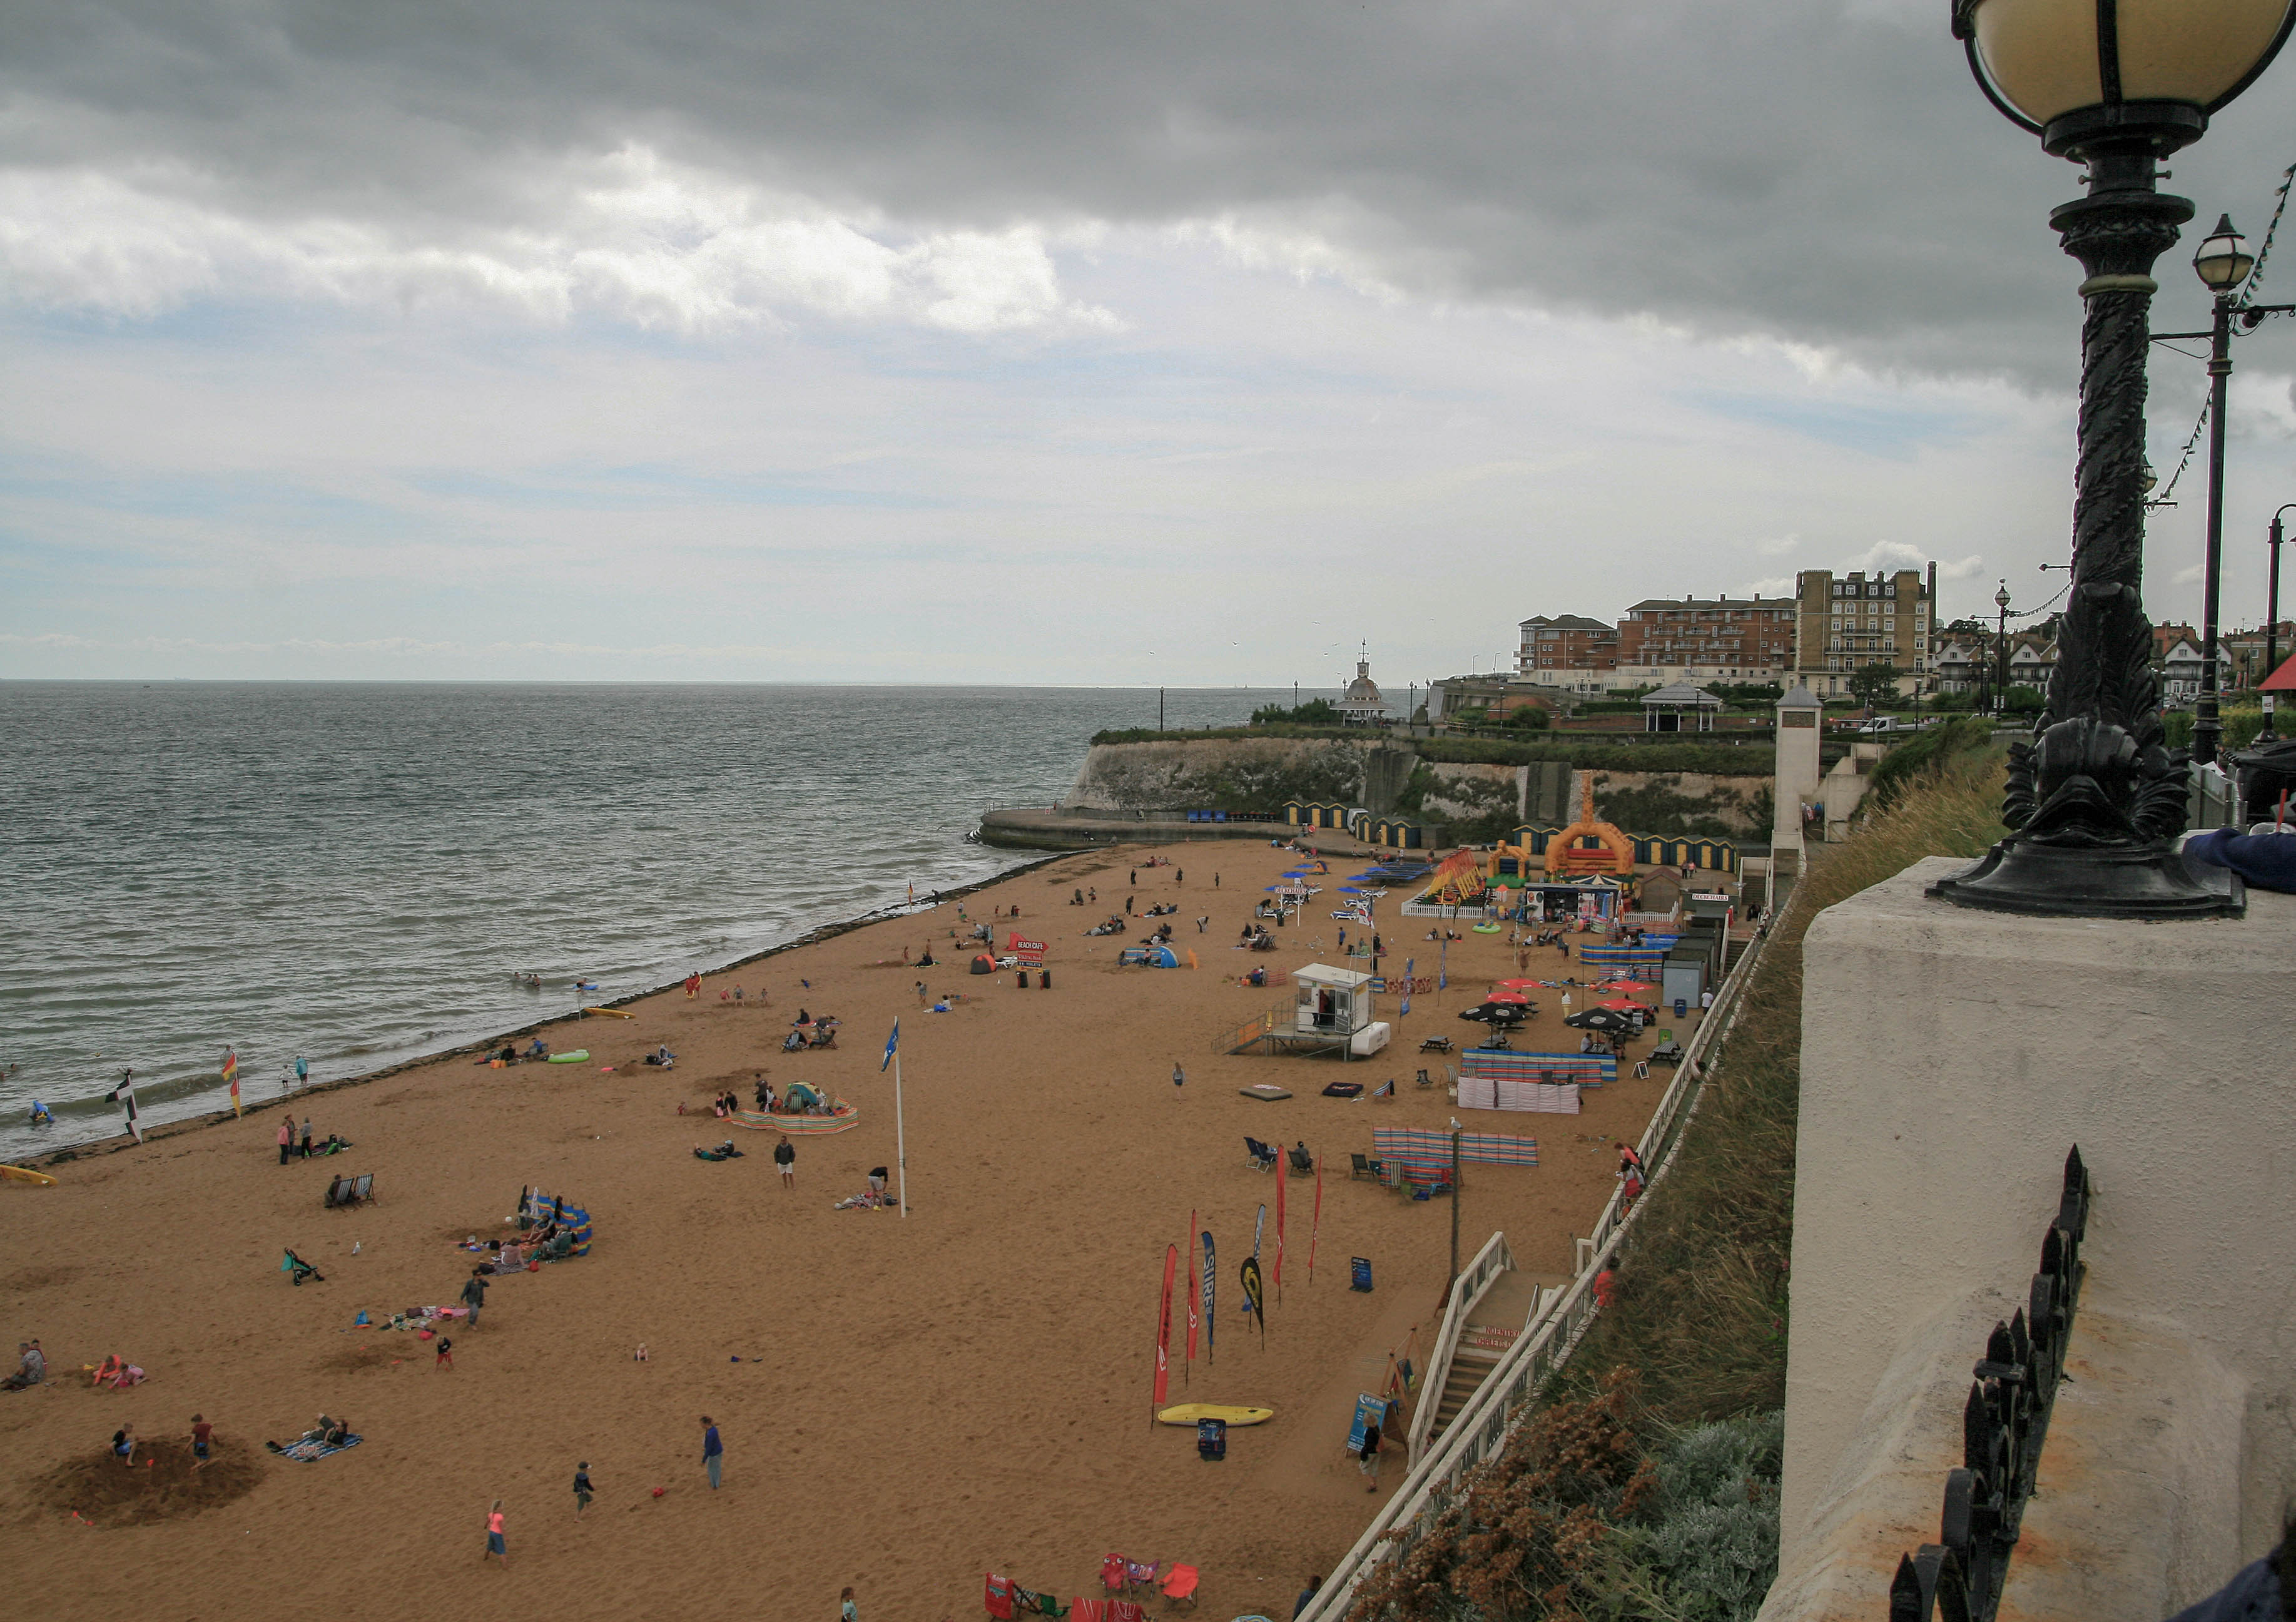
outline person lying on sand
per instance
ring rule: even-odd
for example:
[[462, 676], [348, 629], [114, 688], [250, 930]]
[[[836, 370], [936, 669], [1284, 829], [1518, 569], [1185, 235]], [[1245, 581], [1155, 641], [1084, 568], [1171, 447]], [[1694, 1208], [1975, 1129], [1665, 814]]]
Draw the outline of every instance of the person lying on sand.
[[724, 1141], [716, 1150], [704, 1149], [700, 1144], [695, 1145], [693, 1151], [695, 1157], [709, 1161], [718, 1162], [743, 1157], [743, 1152], [735, 1148], [731, 1140]]

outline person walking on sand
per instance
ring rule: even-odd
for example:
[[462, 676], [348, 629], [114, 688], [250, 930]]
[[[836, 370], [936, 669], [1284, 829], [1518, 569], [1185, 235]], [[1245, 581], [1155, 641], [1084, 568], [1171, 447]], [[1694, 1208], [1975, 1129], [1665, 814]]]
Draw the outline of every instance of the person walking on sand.
[[586, 1461], [582, 1461], [578, 1464], [578, 1470], [573, 1480], [572, 1488], [577, 1503], [578, 1519], [581, 1519], [594, 1496]]
[[279, 1165], [283, 1166], [288, 1165], [295, 1140], [295, 1122], [291, 1113], [283, 1122], [278, 1132]]
[[312, 1157], [314, 1126], [312, 1118], [307, 1116], [300, 1125], [300, 1157], [307, 1160]]
[[850, 1585], [842, 1588], [840, 1598], [840, 1612], [839, 1622], [857, 1622], [857, 1610], [855, 1598], [855, 1590]]
[[1358, 1470], [1369, 1478], [1367, 1492], [1377, 1493], [1380, 1465], [1381, 1437], [1379, 1424], [1370, 1423], [1365, 1426], [1365, 1439], [1358, 1453]]
[[489, 1284], [481, 1269], [473, 1268], [471, 1276], [463, 1288], [460, 1298], [467, 1307], [467, 1320], [469, 1328], [473, 1330], [479, 1326], [480, 1313], [485, 1304], [485, 1293]]
[[710, 1417], [705, 1415], [700, 1420], [704, 1429], [702, 1458], [711, 1490], [717, 1490], [720, 1486], [724, 1450], [718, 1429]]
[[1176, 1061], [1172, 1073], [1172, 1082], [1177, 1091], [1184, 1087], [1185, 1079], [1184, 1070], [1181, 1065]]
[[782, 1183], [785, 1190], [794, 1190], [793, 1171], [795, 1150], [787, 1135], [783, 1133], [774, 1149], [773, 1156]]
[[915, 992], [921, 1007], [929, 1006], [931, 999], [926, 982], [920, 980], [915, 983]]
[[504, 1529], [504, 1520], [501, 1499], [496, 1499], [487, 1517], [487, 1550], [481, 1560], [489, 1557], [499, 1558], [505, 1571], [507, 1567], [506, 1542]]
[[203, 1416], [194, 1413], [191, 1428], [192, 1446], [194, 1458], [193, 1470], [202, 1469], [211, 1459], [212, 1425], [203, 1420]]
[[682, 984], [685, 997], [689, 1000], [698, 999], [701, 985], [701, 976], [697, 972], [689, 974]]
[[451, 1338], [442, 1336], [437, 1345], [434, 1370], [449, 1369], [453, 1367], [452, 1347], [453, 1344]]

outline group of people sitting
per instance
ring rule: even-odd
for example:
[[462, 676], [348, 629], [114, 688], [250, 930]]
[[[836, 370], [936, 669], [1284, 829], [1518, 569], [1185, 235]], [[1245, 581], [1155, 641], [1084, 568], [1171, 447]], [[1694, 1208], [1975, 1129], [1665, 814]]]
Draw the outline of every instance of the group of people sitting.
[[643, 1064], [668, 1070], [673, 1068], [677, 1056], [664, 1044], [659, 1044], [654, 1053], [644, 1056], [642, 1059]]
[[1104, 922], [1084, 932], [1087, 936], [1121, 935], [1127, 933], [1128, 926], [1122, 915], [1111, 915]]
[[[713, 1113], [718, 1119], [729, 1119], [740, 1107], [738, 1096], [729, 1090], [713, 1098], [712, 1103]], [[766, 1101], [767, 1091], [761, 1083], [759, 1089], [759, 1108], [764, 1109], [770, 1107]]]
[[809, 1049], [834, 1049], [837, 1032], [842, 1023], [833, 1016], [824, 1015], [816, 1018], [801, 1009], [782, 1046], [783, 1051], [795, 1051]]
[[1146, 910], [1145, 917], [1160, 917], [1176, 913], [1180, 910], [1176, 902], [1167, 902], [1152, 906]]
[[1273, 951], [1275, 948], [1275, 940], [1264, 926], [1247, 924], [1242, 929], [1239, 943], [1240, 949], [1259, 951]]
[[44, 1354], [37, 1340], [20, 1342], [20, 1368], [15, 1373], [0, 1381], [0, 1390], [20, 1390], [45, 1382], [46, 1368]]
[[535, 1036], [525, 1050], [519, 1049], [514, 1041], [506, 1042], [502, 1049], [488, 1053], [483, 1062], [499, 1061], [506, 1066], [522, 1060], [547, 1060], [551, 1051], [549, 1044], [539, 1036]]

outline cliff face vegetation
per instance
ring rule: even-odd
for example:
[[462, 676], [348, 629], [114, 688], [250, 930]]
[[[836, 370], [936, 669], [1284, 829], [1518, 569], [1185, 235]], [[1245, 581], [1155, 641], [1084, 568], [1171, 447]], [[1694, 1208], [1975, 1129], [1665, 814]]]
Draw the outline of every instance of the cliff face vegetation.
[[1152, 810], [1222, 809], [1233, 811], [1279, 813], [1287, 799], [1359, 804], [1369, 745], [1348, 739], [1266, 738], [1170, 740], [1095, 745], [1062, 804], [1078, 809]]

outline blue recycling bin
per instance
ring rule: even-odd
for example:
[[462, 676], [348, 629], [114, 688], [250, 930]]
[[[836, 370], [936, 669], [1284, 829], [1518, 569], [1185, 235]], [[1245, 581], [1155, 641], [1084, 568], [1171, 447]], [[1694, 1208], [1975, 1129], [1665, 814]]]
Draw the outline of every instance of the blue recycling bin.
[[1678, 997], [1674, 1000], [1673, 1008], [1674, 1016], [1677, 1020], [1686, 1017], [1688, 1005], [1686, 998]]

